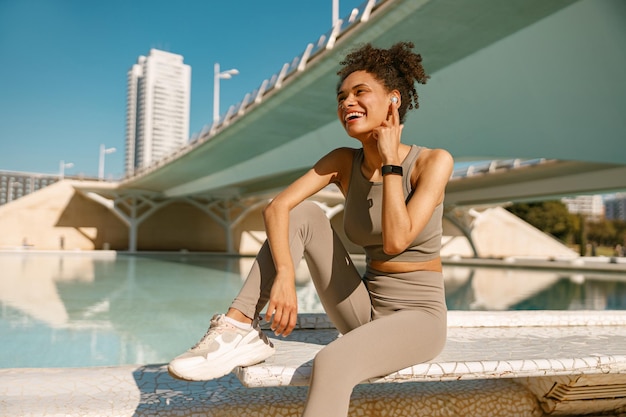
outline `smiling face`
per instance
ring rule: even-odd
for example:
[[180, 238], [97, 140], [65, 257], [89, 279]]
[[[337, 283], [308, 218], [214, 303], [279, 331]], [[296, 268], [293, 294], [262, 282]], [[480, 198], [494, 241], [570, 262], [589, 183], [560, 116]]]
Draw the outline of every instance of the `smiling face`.
[[368, 137], [374, 128], [378, 127], [387, 118], [390, 108], [390, 100], [393, 94], [386, 90], [385, 86], [371, 74], [365, 71], [357, 71], [350, 74], [341, 84], [338, 90], [337, 97], [338, 106], [337, 111], [338, 117], [349, 136], [362, 140]]

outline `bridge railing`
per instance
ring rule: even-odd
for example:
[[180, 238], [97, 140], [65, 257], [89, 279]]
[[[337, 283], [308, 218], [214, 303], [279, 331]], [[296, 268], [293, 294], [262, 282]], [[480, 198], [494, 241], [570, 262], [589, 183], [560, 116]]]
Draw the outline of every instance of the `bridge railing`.
[[493, 160], [481, 161], [473, 164], [469, 164], [454, 170], [451, 178], [454, 179], [469, 177], [476, 175], [489, 174], [501, 171], [541, 164], [546, 162], [546, 158], [524, 159], [518, 159]]
[[200, 132], [193, 133], [188, 143], [177, 149], [170, 154], [147, 167], [137, 168], [133, 174], [126, 177], [127, 180], [152, 172], [166, 164], [191, 151], [203, 143], [211, 139], [221, 130], [243, 115], [251, 108], [260, 104], [267, 95], [273, 91], [279, 89], [288, 81], [300, 72], [304, 71], [310, 61], [324, 52], [333, 48], [337, 40], [359, 25], [368, 21], [372, 13], [382, 4], [391, 0], [366, 0], [363, 4], [352, 10], [350, 14], [343, 19], [338, 19], [334, 26], [320, 36], [316, 42], [307, 44], [303, 52], [282, 66], [281, 70], [262, 82], [257, 89], [245, 95], [242, 101], [229, 107], [226, 113], [222, 114], [216, 122], [204, 126]]
[[242, 101], [230, 107], [226, 113], [220, 116], [219, 120], [211, 125], [204, 126], [198, 139], [214, 135], [219, 128], [227, 126], [233, 118], [243, 115], [249, 107], [262, 102], [263, 98], [273, 90], [280, 89], [285, 82], [294, 75], [305, 70], [309, 61], [325, 51], [333, 48], [336, 40], [360, 23], [368, 21], [372, 11], [381, 4], [389, 0], [368, 0], [360, 6], [352, 10], [346, 18], [337, 20], [336, 24], [319, 38], [316, 43], [308, 43], [303, 52], [295, 57], [289, 62], [283, 64], [281, 70], [262, 82], [260, 86], [252, 92], [247, 94]]

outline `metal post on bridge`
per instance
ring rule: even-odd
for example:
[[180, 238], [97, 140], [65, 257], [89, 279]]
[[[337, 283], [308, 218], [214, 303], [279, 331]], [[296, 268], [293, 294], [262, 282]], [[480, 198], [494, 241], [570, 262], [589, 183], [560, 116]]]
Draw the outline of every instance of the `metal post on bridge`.
[[100, 144], [99, 160], [99, 164], [98, 179], [103, 181], [104, 177], [105, 155], [110, 154], [116, 151], [116, 148], [112, 147], [110, 148], [106, 148], [104, 144]]
[[65, 163], [65, 161], [63, 160], [61, 160], [59, 166], [59, 180], [63, 180], [64, 179], [65, 171], [66, 168], [71, 168], [75, 165], [72, 163]]
[[220, 67], [219, 63], [214, 63], [214, 83], [213, 106], [213, 127], [219, 122], [219, 111], [220, 89], [220, 79], [230, 79], [234, 75], [238, 75], [239, 71], [236, 69], [231, 69], [224, 71], [220, 72]]

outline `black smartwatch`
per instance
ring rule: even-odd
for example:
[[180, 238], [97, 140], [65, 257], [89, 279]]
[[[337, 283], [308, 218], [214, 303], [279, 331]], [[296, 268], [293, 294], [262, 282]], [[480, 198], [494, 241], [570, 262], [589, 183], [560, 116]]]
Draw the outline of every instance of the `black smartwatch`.
[[403, 174], [403, 170], [401, 166], [395, 165], [383, 165], [381, 169], [381, 172], [383, 176], [390, 174], [398, 175], [402, 176]]

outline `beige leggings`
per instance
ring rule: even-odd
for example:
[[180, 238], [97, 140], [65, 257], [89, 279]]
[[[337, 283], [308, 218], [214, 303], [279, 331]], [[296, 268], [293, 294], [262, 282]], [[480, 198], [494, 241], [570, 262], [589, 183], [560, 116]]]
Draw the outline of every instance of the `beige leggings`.
[[[315, 357], [308, 396], [303, 417], [318, 417], [347, 416], [352, 389], [359, 383], [367, 379], [386, 375], [412, 365], [430, 360], [442, 351], [446, 337], [446, 308], [442, 273], [426, 271], [390, 274], [368, 269], [362, 278], [323, 212], [315, 203], [304, 202], [292, 210], [290, 215], [289, 234], [291, 254], [295, 265], [305, 256], [314, 284], [325, 311], [342, 336], [323, 348]], [[267, 304], [275, 273], [271, 252], [266, 242], [261, 249], [242, 289], [231, 306], [249, 317], [256, 317]]]

